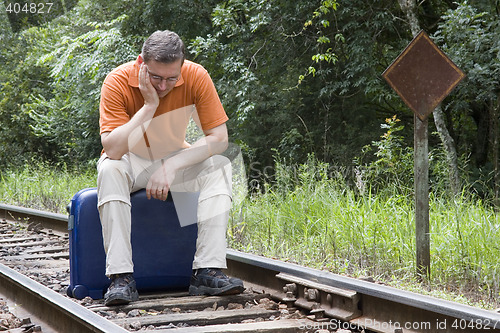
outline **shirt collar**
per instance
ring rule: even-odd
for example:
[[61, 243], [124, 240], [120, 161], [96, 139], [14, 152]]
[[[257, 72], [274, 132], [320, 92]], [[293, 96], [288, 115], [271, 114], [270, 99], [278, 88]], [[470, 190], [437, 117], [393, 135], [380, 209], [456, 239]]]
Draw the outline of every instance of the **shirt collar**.
[[[139, 85], [138, 82], [139, 68], [140, 70], [139, 56], [133, 64], [133, 69], [130, 74], [128, 81], [128, 83], [130, 86], [138, 88]], [[179, 79], [176, 83], [174, 87], [176, 87], [180, 86], [185, 83], [184, 82], [182, 73], [182, 69], [185, 69], [183, 65], [181, 69], [181, 74]]]

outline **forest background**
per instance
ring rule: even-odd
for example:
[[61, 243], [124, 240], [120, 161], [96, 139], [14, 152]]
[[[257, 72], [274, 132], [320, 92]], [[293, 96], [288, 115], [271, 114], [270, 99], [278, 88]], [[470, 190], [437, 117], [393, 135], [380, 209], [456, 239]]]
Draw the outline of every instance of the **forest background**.
[[[481, 284], [492, 298], [499, 295], [498, 247], [496, 241], [500, 227], [497, 214], [500, 182], [499, 160], [500, 68], [500, 0], [454, 1], [448, 0], [308, 1], [260, 0], [179, 0], [175, 1], [53, 0], [49, 11], [37, 12], [46, 2], [36, 0], [33, 7], [0, 1], [0, 173], [3, 180], [34, 171], [26, 166], [35, 163], [56, 170], [71, 170], [72, 174], [83, 174], [95, 169], [95, 163], [102, 149], [98, 132], [99, 91], [105, 76], [118, 64], [136, 59], [145, 38], [156, 30], [170, 29], [177, 32], [187, 44], [188, 59], [201, 63], [211, 74], [229, 118], [230, 141], [241, 147], [248, 179], [246, 186], [254, 196], [255, 211], [240, 209], [231, 231], [241, 248], [252, 251], [251, 234], [260, 227], [268, 236], [267, 246], [289, 257], [302, 257], [271, 241], [271, 217], [258, 215], [264, 211], [284, 213], [279, 206], [303, 196], [303, 200], [314, 201], [310, 193], [318, 193], [326, 181], [336, 180], [327, 190], [329, 199], [319, 205], [339, 205], [339, 213], [354, 200], [388, 199], [380, 207], [396, 203], [410, 211], [413, 188], [413, 114], [380, 76], [413, 38], [406, 13], [413, 10], [420, 26], [467, 76], [430, 117], [429, 146], [431, 196], [457, 202], [466, 197], [471, 207], [484, 207], [487, 218], [479, 222], [487, 231], [492, 243], [476, 240], [490, 253], [489, 271], [473, 260], [458, 224], [451, 223], [452, 232], [458, 236], [449, 242], [460, 243], [459, 256], [442, 267], [449, 270], [444, 281], [475, 269], [462, 285]], [[307, 207], [305, 216], [296, 216], [294, 220], [304, 220], [303, 233], [310, 236], [314, 226], [321, 235], [319, 243], [306, 244], [322, 250], [311, 254], [312, 261], [331, 262], [327, 248], [332, 247], [335, 271], [341, 270], [352, 251], [342, 257], [340, 244], [333, 239], [331, 226], [315, 224], [319, 219], [311, 219], [312, 207]], [[383, 274], [396, 268], [367, 261], [373, 254], [388, 252], [376, 245], [349, 262], [360, 261], [369, 274]], [[406, 214], [398, 232], [403, 239], [413, 236], [401, 232], [412, 218]], [[333, 196], [334, 189], [347, 194], [345, 202]], [[396, 261], [405, 261], [401, 249], [396, 249]], [[380, 230], [375, 228], [365, 237], [374, 239]], [[276, 233], [291, 227], [285, 222]], [[453, 208], [455, 218], [461, 214], [459, 208]], [[450, 272], [456, 262], [462, 269]], [[412, 253], [414, 244], [409, 241], [408, 250]], [[404, 8], [405, 4], [415, 3], [416, 7]], [[388, 219], [377, 215], [372, 220]], [[273, 197], [258, 197], [267, 193]]]
[[[380, 76], [412, 38], [406, 17], [397, 1], [241, 1], [103, 1], [54, 1], [49, 13], [29, 13], [20, 6], [15, 14], [11, 1], [4, 1], [1, 8], [0, 99], [0, 169], [23, 166], [27, 161], [40, 160], [71, 166], [93, 166], [101, 150], [98, 128], [98, 107], [101, 83], [108, 72], [119, 64], [135, 59], [145, 38], [155, 30], [167, 28], [178, 32], [189, 48], [188, 58], [201, 63], [211, 73], [229, 117], [230, 139], [242, 147], [250, 179], [259, 179], [273, 174], [264, 171], [266, 166], [273, 166], [277, 156], [289, 163], [303, 163], [310, 153], [334, 167], [349, 167], [349, 176], [355, 176], [354, 166], [363, 166], [380, 159], [374, 181], [383, 173], [391, 173], [398, 167], [404, 182], [412, 181], [411, 159], [401, 160], [399, 155], [412, 150], [413, 114]], [[469, 184], [481, 195], [498, 195], [498, 161], [499, 67], [499, 0], [485, 0], [459, 3], [440, 0], [420, 1], [416, 11], [420, 25], [468, 76], [441, 105], [444, 115], [442, 131], [431, 118], [430, 145], [435, 162], [445, 159], [431, 175], [433, 181], [449, 187], [449, 169], [459, 170], [460, 185]], [[387, 147], [374, 144], [386, 131], [385, 119], [394, 118], [399, 141]], [[457, 161], [446, 159], [454, 148]], [[450, 146], [442, 134], [449, 133]]]

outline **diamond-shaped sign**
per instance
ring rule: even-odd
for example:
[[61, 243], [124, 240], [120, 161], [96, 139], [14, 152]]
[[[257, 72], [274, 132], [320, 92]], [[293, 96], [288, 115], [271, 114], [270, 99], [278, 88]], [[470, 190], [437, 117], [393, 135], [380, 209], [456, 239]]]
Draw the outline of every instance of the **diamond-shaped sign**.
[[456, 86], [465, 76], [465, 75], [432, 41], [424, 31], [421, 31], [410, 43], [405, 49], [384, 72], [382, 75], [385, 79], [404, 101], [416, 114], [421, 120], [425, 120], [428, 116], [437, 106]]

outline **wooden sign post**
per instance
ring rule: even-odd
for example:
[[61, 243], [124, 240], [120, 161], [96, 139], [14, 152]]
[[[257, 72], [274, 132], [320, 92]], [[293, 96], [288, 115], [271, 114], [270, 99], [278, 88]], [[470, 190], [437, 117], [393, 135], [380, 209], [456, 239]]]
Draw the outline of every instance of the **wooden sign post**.
[[465, 76], [463, 72], [433, 43], [425, 32], [421, 31], [409, 44], [405, 49], [384, 72], [382, 76], [404, 101], [415, 112], [414, 123], [414, 159], [415, 203], [416, 253], [417, 274], [427, 277], [430, 273], [430, 244], [429, 221], [429, 170], [428, 147], [428, 117], [439, 104], [456, 86]]

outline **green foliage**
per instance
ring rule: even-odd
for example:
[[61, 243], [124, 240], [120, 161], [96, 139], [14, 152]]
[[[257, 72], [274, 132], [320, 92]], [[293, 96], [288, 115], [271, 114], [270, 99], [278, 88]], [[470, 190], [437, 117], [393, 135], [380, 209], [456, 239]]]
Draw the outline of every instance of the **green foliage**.
[[[365, 195], [368, 191], [373, 194], [388, 195], [397, 195], [412, 196], [414, 191], [414, 159], [413, 148], [406, 143], [402, 134], [404, 130], [401, 120], [395, 115], [386, 119], [380, 127], [386, 131], [381, 137], [363, 148], [363, 154], [354, 160], [355, 168], [354, 183], [360, 195]], [[449, 167], [446, 161], [446, 155], [442, 144], [431, 149], [428, 155], [429, 163], [429, 183], [431, 193], [438, 196], [445, 196], [447, 192], [449, 179], [448, 177]], [[461, 165], [465, 165], [466, 161], [461, 161]]]
[[10, 37], [12, 33], [12, 29], [9, 21], [8, 20], [6, 9], [4, 2], [0, 2], [0, 32], [1, 30], [0, 40], [1, 42], [5, 42]]
[[47, 50], [50, 43], [54, 41], [57, 33], [46, 28], [38, 28], [34, 27], [24, 31], [17, 35], [12, 35], [4, 41], [6, 46], [0, 49], [0, 58], [6, 62], [0, 68], [0, 75], [2, 79], [0, 85], [0, 165], [3, 169], [7, 166], [16, 166], [24, 164], [24, 159], [40, 155], [49, 154], [53, 147], [45, 142], [39, 142], [29, 129], [33, 122], [24, 108], [25, 104], [30, 103], [32, 95], [45, 94], [48, 90], [49, 74], [48, 69], [37, 65], [37, 58]]
[[480, 183], [486, 183], [491, 177], [494, 154], [492, 150], [500, 147], [492, 145], [491, 132], [500, 130], [491, 127], [494, 122], [493, 118], [498, 117], [498, 110], [500, 79], [500, 24], [498, 13], [488, 12], [481, 12], [474, 6], [465, 1], [452, 10], [448, 10], [443, 16], [434, 37], [443, 50], [466, 74], [466, 78], [445, 101], [444, 105], [452, 126], [451, 130], [455, 137], [460, 154], [464, 156], [474, 156], [470, 161], [469, 170], [478, 175], [471, 179]]
[[[127, 17], [122, 26], [121, 31], [124, 36], [148, 36], [154, 31], [168, 29], [177, 32], [185, 42], [187, 44], [198, 36], [204, 36], [210, 32], [211, 28], [211, 16], [213, 8], [221, 1], [215, 0], [179, 0], [173, 1], [153, 0], [145, 1], [141, 0], [111, 1], [111, 7], [109, 0], [98, 0], [104, 8], [108, 8], [111, 13], [126, 13]], [[139, 50], [142, 46], [142, 40], [137, 40], [133, 47]]]
[[[337, 49], [341, 49], [344, 41], [338, 18], [341, 15], [346, 22], [352, 19], [341, 11], [335, 12], [335, 1], [324, 1], [293, 3], [278, 0], [256, 1], [233, 1], [220, 3], [213, 12], [214, 33], [196, 39], [191, 45], [191, 50], [197, 60], [208, 69], [215, 81], [230, 119], [231, 136], [245, 142], [252, 150], [250, 154], [255, 160], [265, 165], [272, 165], [272, 149], [278, 149], [283, 156], [295, 161], [304, 161], [311, 152], [328, 162], [350, 163], [360, 146], [370, 141], [367, 128], [373, 127], [376, 114], [360, 91], [354, 103], [341, 95], [349, 94], [338, 90], [339, 85], [346, 83], [350, 78], [338, 69], [340, 61], [347, 61], [347, 56], [337, 62]], [[304, 69], [315, 76], [304, 74], [301, 78], [301, 84], [297, 87], [297, 80]]]
[[38, 63], [49, 67], [51, 72], [53, 95], [50, 99], [43, 96], [35, 96], [32, 103], [26, 106], [30, 115], [35, 122], [32, 128], [35, 135], [47, 141], [59, 143], [60, 157], [68, 162], [74, 159], [81, 161], [92, 160], [99, 156], [100, 144], [98, 128], [100, 88], [105, 77], [116, 65], [135, 59], [137, 53], [129, 46], [130, 42], [120, 34], [119, 25], [126, 17], [122, 16], [110, 22], [100, 23], [87, 23], [89, 31], [73, 37], [63, 37], [55, 46], [53, 50], [40, 58]]
[[378, 141], [373, 141], [371, 145], [365, 146], [363, 150], [364, 154], [371, 152], [375, 147], [374, 155], [377, 159], [363, 166], [361, 159], [355, 161], [359, 165], [358, 172], [359, 181], [368, 183], [376, 193], [382, 192], [383, 193], [408, 194], [412, 192], [413, 184], [413, 163], [413, 149], [405, 145], [403, 139], [399, 132], [403, 131], [404, 126], [399, 123], [402, 121], [395, 116], [387, 118], [381, 126], [386, 131]]
[[[284, 38], [285, 29], [290, 29], [289, 25], [298, 25], [298, 21], [291, 12], [303, 10], [304, 4], [297, 5], [285, 3], [281, 1], [245, 1], [238, 0], [219, 3], [213, 11], [214, 32], [204, 37], [200, 36], [189, 46], [196, 60], [201, 62], [210, 72], [215, 82], [230, 118], [231, 136], [243, 141], [253, 149], [252, 155], [257, 156], [260, 162], [268, 166], [271, 162], [270, 149], [277, 147], [282, 138], [281, 133], [284, 121], [288, 118], [289, 133], [301, 125], [297, 122], [299, 109], [294, 106], [295, 112], [288, 114], [289, 104], [295, 104], [300, 101], [295, 97], [287, 98], [288, 93], [282, 88], [292, 86], [289, 72], [293, 65], [292, 55], [298, 54]], [[308, 149], [298, 142], [302, 153]]]
[[467, 74], [466, 83], [458, 86], [457, 91], [453, 96], [453, 100], [449, 101], [448, 108], [452, 108], [455, 114], [470, 111], [466, 105], [471, 103], [488, 104], [498, 98], [496, 90], [500, 85], [500, 62], [500, 43], [498, 37], [500, 33], [500, 23], [497, 17], [487, 12], [479, 12], [465, 1], [454, 10], [450, 10], [442, 17], [443, 21], [439, 25], [434, 37], [436, 41], [441, 44], [443, 51]]
[[[314, 26], [316, 30], [316, 34], [318, 35], [316, 48], [319, 53], [312, 55], [313, 65], [309, 66], [306, 74], [299, 76], [298, 83], [299, 85], [305, 79], [307, 75], [316, 75], [317, 69], [314, 65], [323, 62], [330, 64], [335, 64], [338, 59], [337, 55], [333, 52], [331, 45], [331, 36], [334, 32], [330, 29], [330, 22], [327, 15], [337, 10], [338, 3], [336, 1], [329, 0], [325, 1], [322, 1], [320, 6], [312, 13], [312, 18], [304, 23], [303, 29], [305, 30], [309, 27]], [[344, 41], [344, 38], [341, 33], [337, 33], [333, 36], [335, 41]], [[324, 48], [328, 48], [325, 51]]]
[[[324, 162], [350, 169], [353, 160], [363, 160], [358, 166], [359, 178], [380, 176], [379, 184], [394, 176], [406, 187], [411, 187], [410, 161], [407, 147], [411, 146], [413, 115], [380, 75], [407, 44], [411, 37], [397, 2], [387, 0], [338, 2], [334, 0], [317, 0], [310, 2], [293, 2], [281, 0], [139, 1], [80, 0], [61, 3], [57, 14], [35, 22], [16, 19], [20, 25], [14, 29], [3, 20], [7, 29], [1, 37], [4, 46], [0, 51], [0, 166], [24, 165], [24, 161], [39, 158], [57, 163], [91, 165], [101, 149], [97, 121], [100, 86], [106, 74], [118, 64], [135, 58], [145, 36], [158, 29], [173, 29], [182, 36], [191, 53], [188, 57], [205, 65], [213, 78], [230, 119], [228, 125], [231, 140], [242, 147], [248, 165], [259, 165], [263, 168], [274, 168], [276, 150], [288, 163], [303, 163], [312, 154]], [[495, 17], [499, 2], [484, 0], [471, 3], [453, 4], [447, 1], [432, 0], [419, 3], [418, 14], [422, 25], [459, 66], [467, 72], [467, 78], [443, 104], [449, 129], [458, 147], [463, 174], [487, 187], [493, 161], [486, 128], [498, 103], [498, 22]], [[438, 188], [445, 171], [438, 139], [430, 137], [432, 186]], [[380, 140], [381, 130], [377, 124], [394, 115], [401, 121], [394, 138]], [[379, 154], [367, 154], [362, 148], [369, 146]], [[369, 169], [362, 171], [362, 165], [371, 165]]]
[[31, 0], [29, 1], [5, 1], [0, 8], [6, 14], [9, 24], [14, 32], [19, 32], [30, 27], [43, 25], [64, 14], [76, 5], [77, 0], [53, 0], [49, 1], [41, 0]]
[[127, 17], [123, 16], [109, 22], [98, 23], [94, 22], [89, 23], [81, 19], [81, 14], [89, 8], [76, 7], [72, 12], [43, 27], [35, 27], [25, 30], [9, 41], [9, 48], [2, 54], [5, 58], [14, 60], [10, 68], [5, 69], [5, 81], [0, 92], [0, 119], [5, 126], [0, 133], [0, 140], [5, 143], [0, 151], [4, 165], [21, 165], [32, 157], [40, 157], [44, 160], [55, 162], [92, 166], [101, 149], [98, 127], [98, 118], [100, 89], [105, 76], [117, 65], [135, 58], [137, 54], [130, 46], [130, 39], [123, 37], [119, 29], [121, 22]]

